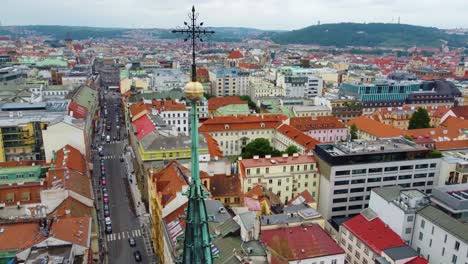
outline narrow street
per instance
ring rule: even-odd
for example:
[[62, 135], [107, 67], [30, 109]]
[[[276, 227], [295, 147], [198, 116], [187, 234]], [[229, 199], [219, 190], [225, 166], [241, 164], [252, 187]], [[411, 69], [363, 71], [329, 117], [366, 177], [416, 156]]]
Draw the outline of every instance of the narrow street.
[[[124, 148], [127, 143], [125, 136], [125, 126], [122, 122], [123, 115], [119, 106], [120, 98], [119, 94], [108, 91], [104, 96], [107, 108], [107, 118], [102, 110], [101, 119], [99, 126], [99, 131], [96, 135], [95, 142], [98, 146], [102, 146], [102, 154], [96, 149], [93, 156], [94, 168], [94, 177], [93, 182], [96, 189], [97, 197], [97, 206], [99, 210], [98, 216], [100, 222], [101, 238], [105, 245], [107, 256], [104, 263], [120, 264], [139, 263], [150, 263], [148, 256], [143, 237], [145, 231], [142, 227], [141, 222], [135, 212], [129, 184], [135, 184], [135, 182], [129, 182], [127, 169], [125, 163], [121, 158], [124, 152]], [[101, 189], [107, 186], [108, 193], [110, 217], [112, 230], [106, 230], [104, 211], [104, 194]], [[141, 260], [137, 261], [134, 255], [138, 251], [141, 255]], [[102, 176], [101, 167], [101, 158], [103, 161], [105, 174]], [[132, 247], [129, 240], [131, 238], [135, 239], [136, 245]], [[110, 132], [106, 128], [106, 121], [110, 126]], [[107, 181], [104, 187], [103, 180]], [[120, 117], [117, 124], [118, 115]], [[106, 139], [109, 135], [110, 140]]]

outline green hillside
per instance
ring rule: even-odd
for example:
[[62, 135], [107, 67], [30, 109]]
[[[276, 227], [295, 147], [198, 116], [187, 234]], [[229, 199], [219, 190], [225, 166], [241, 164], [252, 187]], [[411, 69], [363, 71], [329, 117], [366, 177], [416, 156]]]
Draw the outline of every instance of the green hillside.
[[367, 24], [357, 23], [339, 23], [337, 24], [326, 24], [307, 27], [302, 29], [279, 33], [274, 33], [267, 35], [263, 35], [263, 37], [269, 37], [275, 42], [281, 44], [314, 44], [324, 46], [335, 46], [339, 47], [352, 46], [385, 47], [397, 47], [424, 46], [440, 47], [442, 40], [447, 41], [449, 46], [464, 46], [468, 41], [468, 35], [463, 36], [457, 35], [450, 35], [439, 29], [431, 27], [427, 27], [399, 24], [371, 23]]

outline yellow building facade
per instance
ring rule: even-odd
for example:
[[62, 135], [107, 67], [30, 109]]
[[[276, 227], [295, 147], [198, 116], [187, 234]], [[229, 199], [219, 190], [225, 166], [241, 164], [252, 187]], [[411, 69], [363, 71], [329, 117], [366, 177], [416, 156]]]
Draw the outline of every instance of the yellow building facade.
[[15, 160], [36, 160], [45, 159], [44, 149], [42, 143], [42, 129], [44, 129], [47, 124], [36, 122], [32, 122], [15, 126], [8, 126], [0, 127], [0, 162]]
[[315, 159], [311, 156], [294, 154], [294, 156], [272, 157], [259, 158], [240, 160], [238, 164], [242, 182], [242, 189], [245, 194], [257, 185], [260, 184], [270, 191], [277, 194], [280, 198], [282, 202], [287, 203], [289, 200], [305, 190], [309, 191], [313, 197], [317, 202], [319, 193], [319, 174]]

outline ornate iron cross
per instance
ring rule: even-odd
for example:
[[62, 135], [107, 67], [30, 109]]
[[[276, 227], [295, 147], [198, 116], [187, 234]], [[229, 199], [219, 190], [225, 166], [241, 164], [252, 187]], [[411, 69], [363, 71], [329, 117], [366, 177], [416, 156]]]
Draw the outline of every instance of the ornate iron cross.
[[203, 43], [202, 35], [209, 35], [215, 33], [214, 31], [202, 29], [200, 28], [203, 26], [203, 22], [199, 23], [197, 22], [198, 14], [199, 13], [195, 13], [195, 8], [196, 7], [192, 6], [192, 12], [188, 14], [190, 20], [190, 24], [186, 22], [183, 22], [187, 29], [182, 29], [172, 30], [172, 33], [181, 33], [186, 35], [184, 41], [191, 39], [192, 43], [192, 68], [191, 66], [192, 74], [192, 81], [195, 82], [196, 80], [196, 66], [195, 59], [196, 39]]

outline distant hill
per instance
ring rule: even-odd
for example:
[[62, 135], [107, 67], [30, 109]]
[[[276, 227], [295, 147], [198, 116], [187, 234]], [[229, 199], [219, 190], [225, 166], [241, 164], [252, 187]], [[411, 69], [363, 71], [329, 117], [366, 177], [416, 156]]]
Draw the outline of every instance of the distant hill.
[[353, 46], [384, 47], [401, 47], [422, 46], [441, 47], [442, 40], [447, 41], [449, 46], [454, 46], [458, 47], [467, 45], [468, 41], [468, 35], [450, 35], [439, 29], [432, 27], [426, 27], [402, 24], [370, 23], [366, 24], [360, 23], [339, 23], [337, 24], [325, 24], [307, 27], [302, 29], [285, 32], [264, 34], [262, 37], [270, 38], [275, 42], [281, 44], [314, 44], [324, 46], [334, 46], [338, 47]]
[[[15, 38], [27, 35], [34, 34], [46, 36], [49, 36], [58, 40], [64, 40], [69, 33], [72, 39], [78, 40], [91, 38], [98, 39], [120, 38], [129, 36], [138, 32], [147, 33], [155, 37], [163, 39], [168, 39], [181, 38], [181, 36], [173, 33], [168, 29], [160, 29], [156, 28], [146, 29], [116, 28], [83, 27], [77, 26], [43, 25], [32, 25], [30, 26], [8, 26], [0, 27], [0, 35], [9, 35]], [[207, 38], [207, 40], [216, 41], [236, 42], [246, 38], [252, 38], [265, 33], [266, 31], [257, 29], [236, 27], [218, 27], [214, 28], [207, 28], [215, 31], [217, 33]]]

